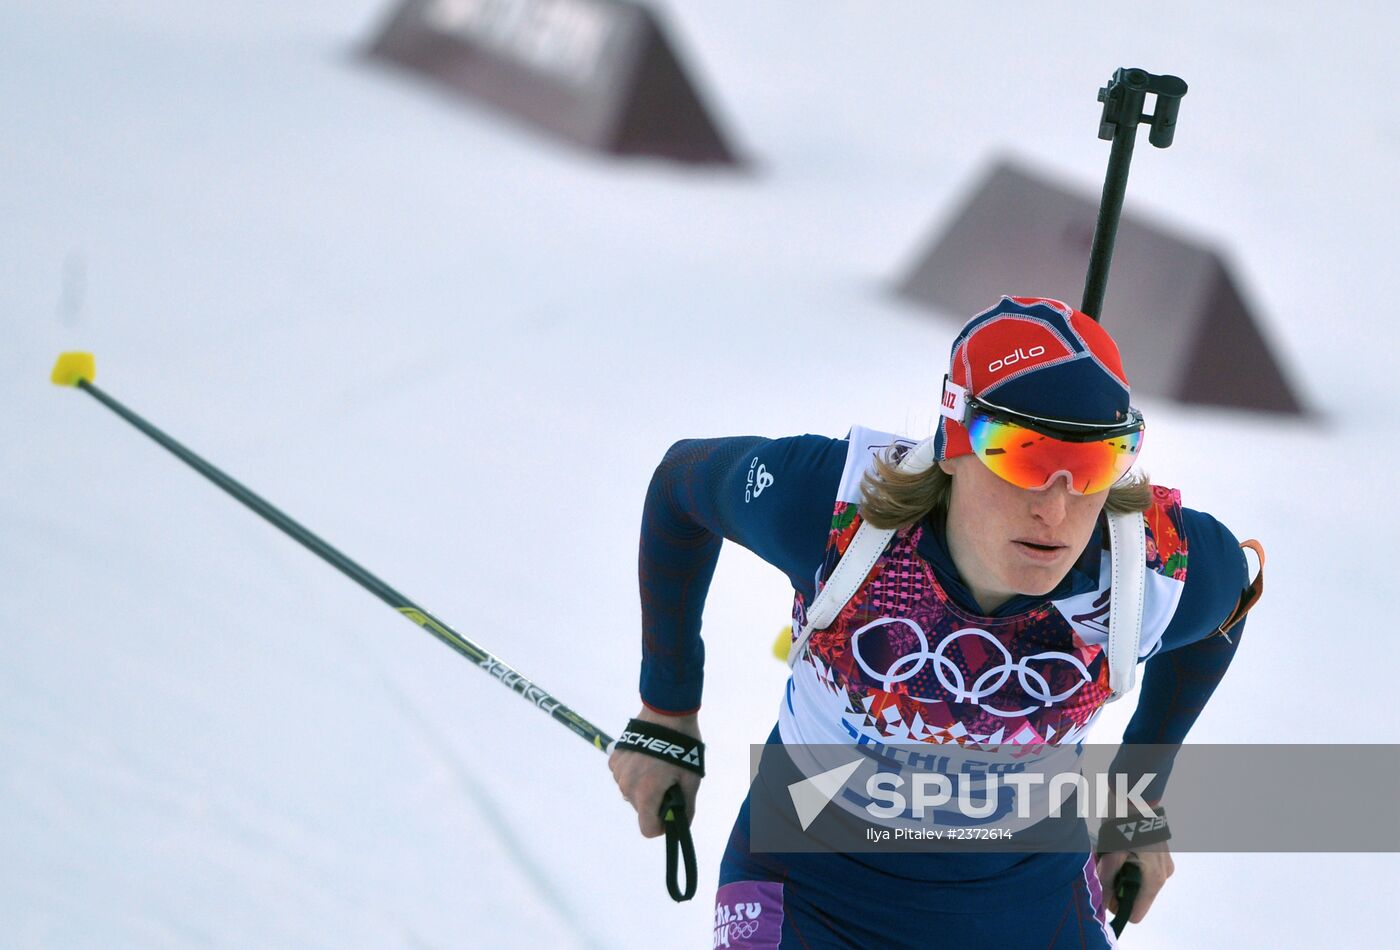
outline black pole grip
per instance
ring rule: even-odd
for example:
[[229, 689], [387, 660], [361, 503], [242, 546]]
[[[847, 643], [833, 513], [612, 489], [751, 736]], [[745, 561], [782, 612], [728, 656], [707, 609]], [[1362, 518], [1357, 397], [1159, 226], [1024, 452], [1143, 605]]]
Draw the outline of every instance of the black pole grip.
[[1115, 936], [1119, 937], [1129, 921], [1137, 897], [1140, 891], [1142, 880], [1141, 866], [1136, 862], [1129, 860], [1123, 864], [1115, 877], [1113, 886], [1117, 904], [1117, 910], [1110, 924]]

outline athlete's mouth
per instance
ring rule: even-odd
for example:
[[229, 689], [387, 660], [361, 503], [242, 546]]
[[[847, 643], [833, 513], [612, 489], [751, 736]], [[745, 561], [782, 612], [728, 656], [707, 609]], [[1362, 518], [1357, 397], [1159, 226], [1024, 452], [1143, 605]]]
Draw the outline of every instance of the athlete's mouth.
[[1022, 539], [1016, 539], [1015, 543], [1023, 545], [1033, 550], [1045, 552], [1053, 552], [1063, 549], [1065, 545], [1053, 543], [1038, 542]]

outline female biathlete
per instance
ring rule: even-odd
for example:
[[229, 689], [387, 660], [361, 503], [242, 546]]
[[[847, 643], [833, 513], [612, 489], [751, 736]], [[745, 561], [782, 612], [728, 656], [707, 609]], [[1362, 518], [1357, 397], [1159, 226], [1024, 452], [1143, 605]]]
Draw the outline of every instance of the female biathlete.
[[[639, 542], [643, 645], [640, 710], [628, 734], [698, 738], [703, 658], [701, 612], [723, 539], [741, 544], [784, 572], [794, 588], [794, 638], [862, 523], [895, 532], [835, 617], [801, 643], [770, 743], [852, 743], [861, 740], [967, 746], [1081, 742], [1115, 687], [1108, 654], [1107, 606], [1114, 597], [1109, 521], [1144, 522], [1139, 538], [1140, 633], [1127, 667], [1145, 658], [1139, 705], [1122, 739], [1126, 743], [1181, 743], [1236, 654], [1251, 598], [1247, 566], [1235, 536], [1209, 514], [1183, 507], [1179, 493], [1131, 473], [1144, 433], [1115, 344], [1099, 323], [1057, 300], [1006, 296], [965, 325], [953, 343], [936, 433], [918, 445], [856, 426], [846, 439], [737, 437], [677, 441], [651, 479]], [[750, 848], [751, 793], [741, 808], [721, 864], [713, 945], [733, 947], [1103, 947], [1113, 945], [1103, 891], [1127, 859], [1141, 864], [1143, 881], [1131, 918], [1140, 921], [1174, 868], [1165, 841], [1067, 853], [888, 854], [876, 853], [767, 853]], [[658, 807], [666, 790], [679, 783], [692, 814], [701, 772], [660, 752], [678, 745], [657, 740], [614, 749], [609, 765], [645, 836], [661, 835]], [[915, 625], [940, 655], [916, 676], [895, 638]], [[989, 688], [951, 690], [936, 665]], [[1025, 668], [1030, 660], [1036, 675], [982, 675], [998, 667]], [[1035, 663], [1049, 653], [1070, 660]]]

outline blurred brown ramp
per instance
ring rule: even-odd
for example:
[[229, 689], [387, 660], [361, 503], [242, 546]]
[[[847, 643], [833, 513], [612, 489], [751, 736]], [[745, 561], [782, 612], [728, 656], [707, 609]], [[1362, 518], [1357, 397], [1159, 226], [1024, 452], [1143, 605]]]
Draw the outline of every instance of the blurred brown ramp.
[[[1179, 401], [1298, 414], [1305, 411], [1220, 254], [1203, 244], [1175, 235], [1127, 211], [1122, 215], [1102, 316], [1121, 348], [1134, 389]], [[1080, 195], [1008, 161], [997, 163], [976, 187], [966, 205], [934, 238], [896, 288], [903, 297], [966, 319], [1006, 293], [1056, 297], [1079, 306], [1097, 213], [1097, 196]]]
[[482, 102], [531, 126], [591, 150], [620, 155], [651, 155], [689, 164], [740, 164], [686, 73], [652, 10], [631, 0], [405, 0], [396, 7], [366, 52], [369, 58], [407, 70], [451, 92]]

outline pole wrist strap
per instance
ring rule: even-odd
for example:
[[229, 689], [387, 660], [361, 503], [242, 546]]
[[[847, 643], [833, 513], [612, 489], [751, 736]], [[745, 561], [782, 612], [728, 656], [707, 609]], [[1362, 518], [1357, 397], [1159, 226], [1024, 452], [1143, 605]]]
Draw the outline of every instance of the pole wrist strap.
[[[694, 847], [687, 816], [687, 804], [679, 783], [668, 788], [661, 802], [658, 816], [663, 825], [666, 841], [666, 881], [668, 892], [676, 902], [688, 901], [694, 896], [697, 885], [697, 866]], [[655, 723], [633, 718], [613, 744], [613, 748], [638, 752], [672, 764], [700, 776], [704, 777], [704, 743], [697, 738]], [[679, 865], [683, 862], [686, 880], [683, 888], [678, 879]]]
[[615, 748], [642, 753], [672, 764], [703, 777], [704, 773], [704, 743], [696, 737], [644, 720], [633, 718], [615, 742]]
[[1128, 851], [1169, 840], [1171, 836], [1165, 813], [1160, 811], [1154, 815], [1139, 817], [1105, 819], [1099, 829], [1098, 839], [1095, 848], [1097, 854], [1101, 855], [1113, 852]]

